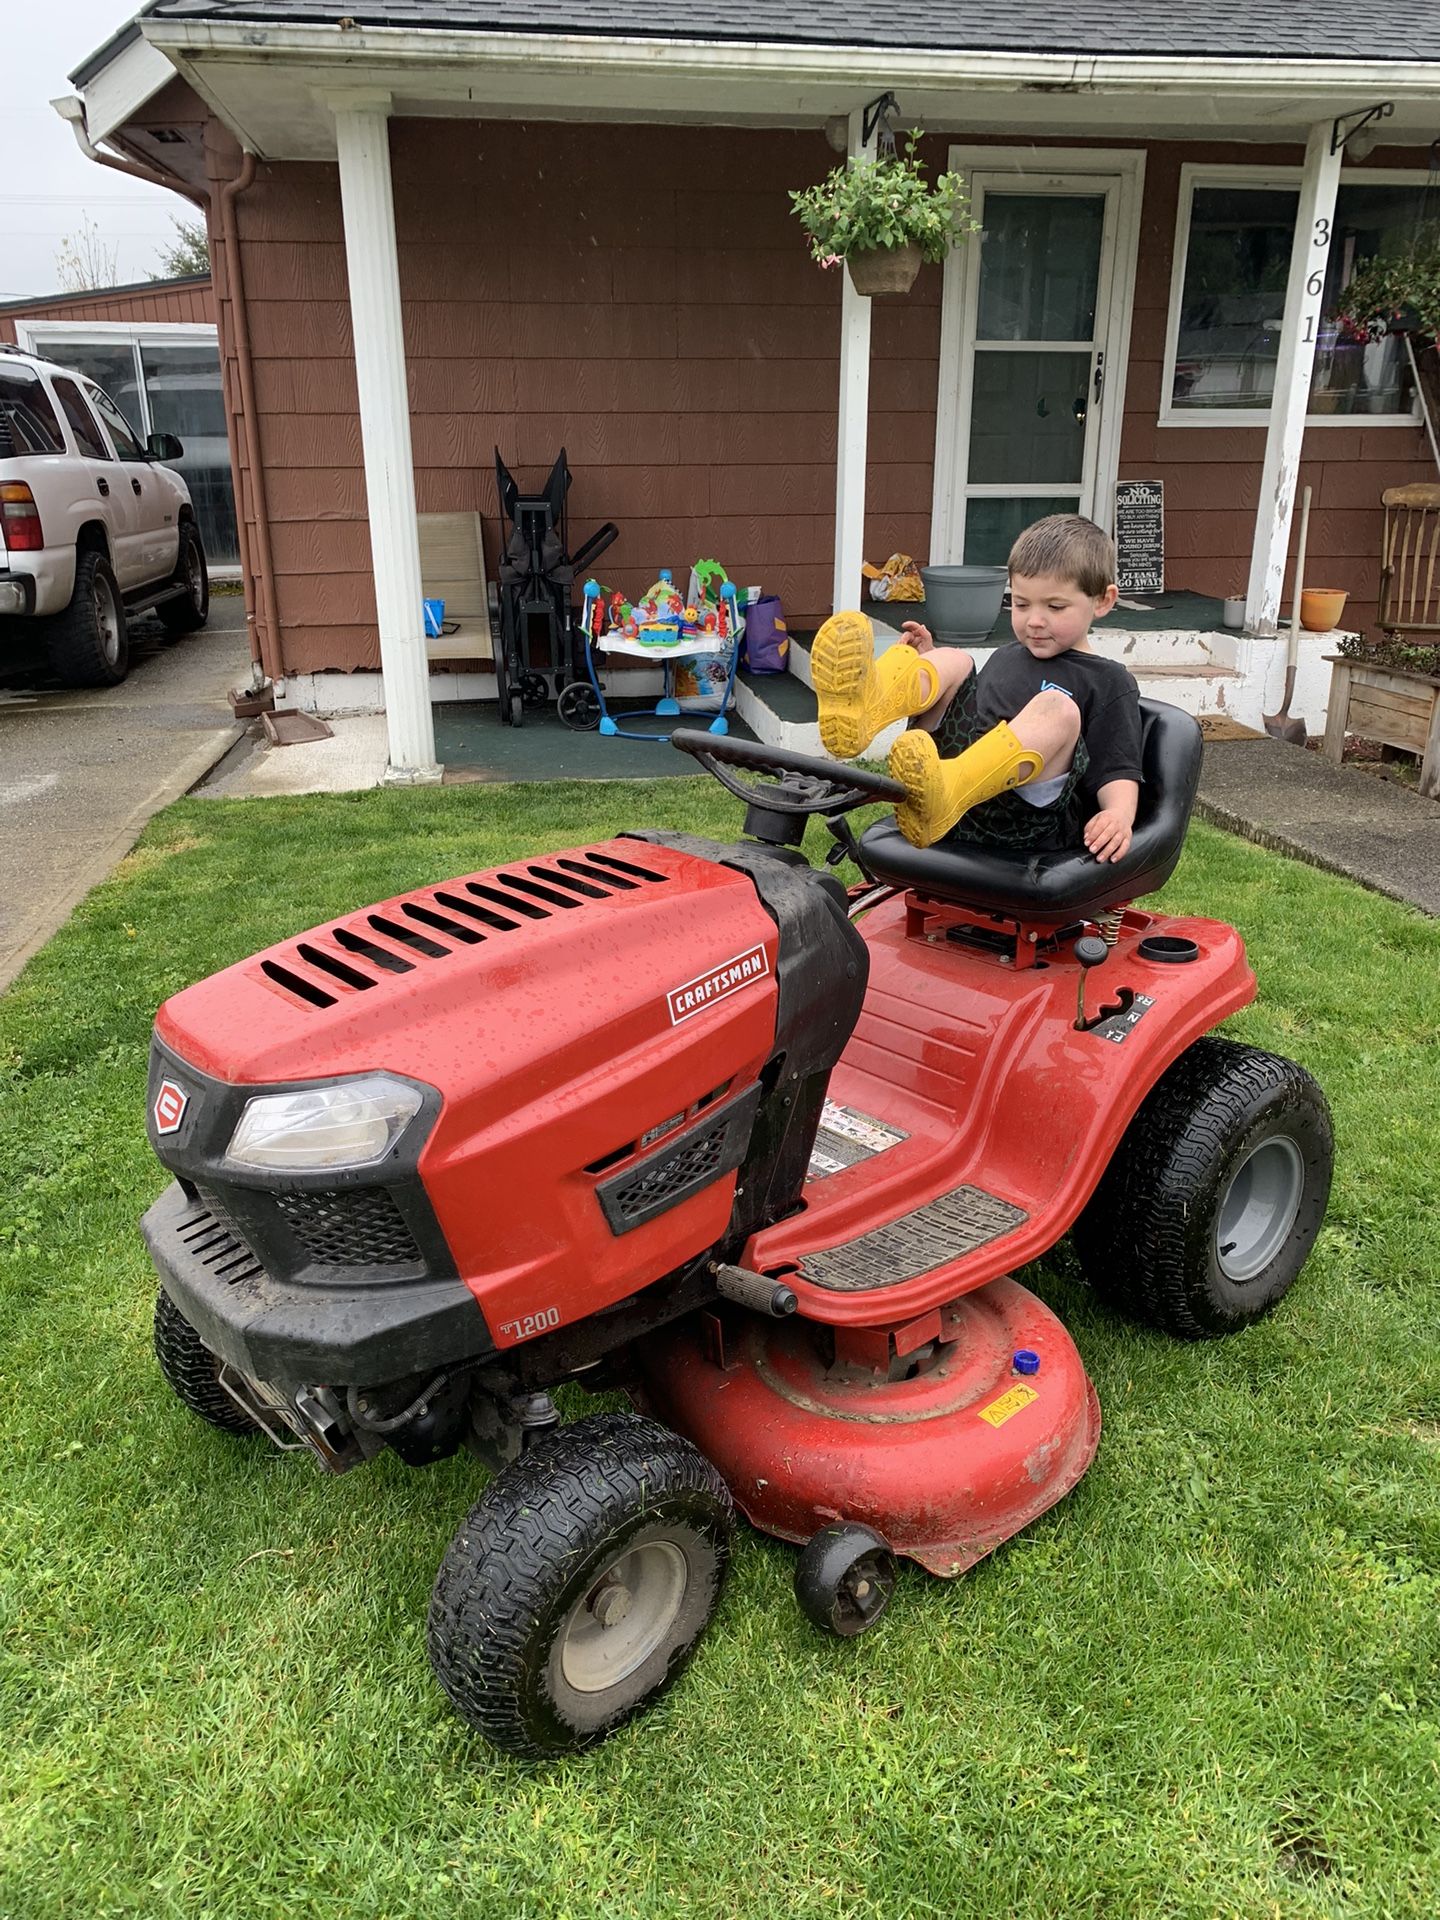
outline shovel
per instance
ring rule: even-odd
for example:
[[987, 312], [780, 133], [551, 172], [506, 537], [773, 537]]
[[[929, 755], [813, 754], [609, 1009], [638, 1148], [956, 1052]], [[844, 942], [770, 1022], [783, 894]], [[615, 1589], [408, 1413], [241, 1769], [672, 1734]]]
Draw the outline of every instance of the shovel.
[[1289, 707], [1294, 689], [1298, 659], [1300, 608], [1303, 588], [1311, 494], [1311, 488], [1307, 485], [1303, 490], [1291, 619], [1288, 641], [1287, 665], [1282, 700], [1277, 714], [1261, 714], [1266, 734], [1293, 744], [1304, 746], [1307, 740], [1307, 729], [1303, 719], [1289, 714]]

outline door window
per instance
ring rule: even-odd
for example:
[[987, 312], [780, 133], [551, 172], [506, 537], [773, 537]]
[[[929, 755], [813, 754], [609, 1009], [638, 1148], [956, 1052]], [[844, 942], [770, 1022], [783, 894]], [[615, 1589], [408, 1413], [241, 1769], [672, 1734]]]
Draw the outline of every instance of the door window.
[[73, 380], [57, 376], [54, 381], [55, 392], [74, 434], [80, 451], [88, 457], [109, 461], [112, 456], [82, 394]]
[[1014, 539], [1025, 526], [1053, 512], [1092, 511], [1110, 268], [1110, 187], [1100, 180], [1028, 186], [978, 178], [973, 183], [982, 228], [969, 321], [968, 429], [964, 441], [964, 562], [1003, 565]]
[[146, 450], [132, 430], [118, 407], [104, 390], [95, 386], [88, 386], [87, 396], [109, 431], [112, 442], [122, 460], [142, 460], [148, 457]]

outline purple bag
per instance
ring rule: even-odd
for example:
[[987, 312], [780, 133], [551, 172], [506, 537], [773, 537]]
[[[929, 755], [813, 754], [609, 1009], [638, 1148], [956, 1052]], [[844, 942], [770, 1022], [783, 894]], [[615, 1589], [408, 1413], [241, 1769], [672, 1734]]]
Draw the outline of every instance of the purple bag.
[[748, 671], [758, 675], [786, 673], [789, 640], [780, 599], [776, 596], [765, 596], [747, 607], [745, 614], [744, 644]]

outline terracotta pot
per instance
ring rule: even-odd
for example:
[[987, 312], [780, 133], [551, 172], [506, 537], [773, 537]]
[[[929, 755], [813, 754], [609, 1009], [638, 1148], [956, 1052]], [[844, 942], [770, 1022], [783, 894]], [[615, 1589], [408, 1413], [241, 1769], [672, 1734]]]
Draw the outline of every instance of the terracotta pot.
[[1307, 588], [1301, 593], [1300, 622], [1303, 629], [1312, 632], [1329, 632], [1338, 626], [1348, 597], [1347, 591], [1341, 590]]
[[918, 244], [907, 242], [898, 247], [873, 249], [849, 255], [846, 263], [852, 282], [858, 292], [869, 297], [909, 293], [923, 261]]

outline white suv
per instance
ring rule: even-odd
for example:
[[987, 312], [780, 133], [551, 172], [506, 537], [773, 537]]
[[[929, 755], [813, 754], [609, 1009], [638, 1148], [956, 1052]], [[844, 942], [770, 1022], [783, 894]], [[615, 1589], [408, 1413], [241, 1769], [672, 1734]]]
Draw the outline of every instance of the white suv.
[[0, 347], [0, 661], [7, 637], [41, 628], [52, 669], [67, 686], [110, 686], [124, 679], [130, 662], [126, 615], [152, 609], [171, 635], [203, 628], [208, 615], [209, 587], [204, 553], [186, 481], [163, 462], [181, 457], [182, 445], [172, 434], [154, 434], [142, 445], [114, 401], [88, 378], [13, 348]]

